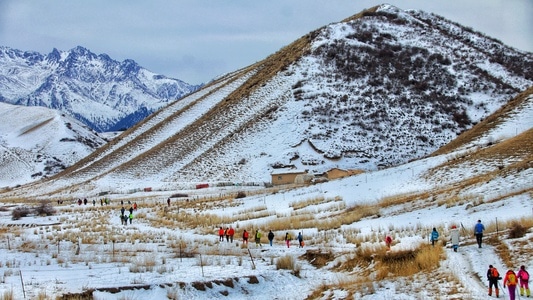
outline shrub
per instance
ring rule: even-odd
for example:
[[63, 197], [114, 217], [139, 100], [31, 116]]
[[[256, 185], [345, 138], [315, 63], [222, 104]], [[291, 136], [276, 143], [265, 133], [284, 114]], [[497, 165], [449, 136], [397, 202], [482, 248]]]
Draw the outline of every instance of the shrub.
[[292, 274], [298, 277], [300, 273], [301, 267], [299, 264], [297, 264], [293, 256], [287, 255], [283, 257], [279, 257], [276, 261], [276, 267], [278, 270], [281, 269], [292, 270]]
[[35, 208], [35, 212], [37, 215], [44, 216], [42, 215], [47, 216], [54, 215], [56, 212], [55, 208], [48, 202], [44, 202], [43, 200], [39, 206]]
[[519, 238], [524, 236], [527, 232], [527, 228], [526, 228], [519, 223], [517, 222], [513, 222], [509, 231], [509, 238]]
[[238, 199], [240, 198], [244, 198], [246, 197], [246, 193], [243, 191], [238, 191], [236, 197], [234, 198]]
[[29, 207], [23, 206], [18, 206], [20, 207], [16, 207], [12, 212], [12, 219], [15, 220], [19, 220], [20, 218], [28, 216], [30, 213], [31, 215], [31, 210]]

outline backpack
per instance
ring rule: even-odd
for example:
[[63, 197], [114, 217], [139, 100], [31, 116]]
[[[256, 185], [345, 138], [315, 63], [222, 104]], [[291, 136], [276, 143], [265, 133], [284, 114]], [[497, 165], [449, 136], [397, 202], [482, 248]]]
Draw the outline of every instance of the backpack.
[[520, 279], [524, 281], [528, 281], [529, 279], [529, 274], [528, 272], [524, 270], [520, 270], [519, 275], [520, 275]]
[[492, 268], [491, 270], [491, 274], [492, 278], [497, 278], [499, 277], [499, 273], [496, 268]]
[[507, 277], [507, 285], [516, 285], [517, 281], [516, 276], [514, 273], [509, 273]]

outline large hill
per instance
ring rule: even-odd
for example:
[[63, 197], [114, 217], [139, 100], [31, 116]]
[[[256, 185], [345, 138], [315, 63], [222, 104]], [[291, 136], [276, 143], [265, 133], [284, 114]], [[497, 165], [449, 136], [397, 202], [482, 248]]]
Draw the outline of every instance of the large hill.
[[31, 186], [31, 190], [46, 193], [68, 193], [73, 190], [83, 193], [94, 193], [108, 189], [120, 191], [147, 186], [165, 189], [182, 182], [269, 182], [271, 172], [277, 170], [306, 169], [315, 174], [334, 168], [373, 170], [402, 164], [429, 155], [493, 113], [533, 83], [533, 55], [506, 46], [498, 41], [435, 15], [417, 11], [403, 11], [387, 4], [368, 10], [340, 22], [315, 30], [262, 61], [215, 80], [198, 91], [165, 107], [78, 163], [45, 183]]
[[130, 127], [158, 109], [198, 88], [180, 80], [153, 73], [141, 67], [134, 60], [115, 61], [105, 54], [97, 55], [80, 46], [68, 51], [54, 50], [46, 55], [30, 51], [23, 51], [0, 46], [0, 102], [29, 106], [41, 106], [59, 110], [79, 120], [98, 132], [122, 130]]

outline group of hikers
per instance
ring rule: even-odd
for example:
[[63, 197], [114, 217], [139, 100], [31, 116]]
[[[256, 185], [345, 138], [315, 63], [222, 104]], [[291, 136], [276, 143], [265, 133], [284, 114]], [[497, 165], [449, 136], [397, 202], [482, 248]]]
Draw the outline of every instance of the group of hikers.
[[[529, 280], [529, 274], [524, 264], [516, 273], [511, 269], [508, 270], [503, 278], [503, 288], [508, 287], [509, 296], [510, 300], [514, 300], [517, 292], [516, 286], [519, 285], [519, 292], [520, 296], [525, 296], [530, 297], [531, 295], [528, 284]], [[499, 297], [500, 288], [498, 280], [502, 279], [497, 269], [493, 265], [489, 265], [489, 268], [487, 272], [487, 277], [489, 284], [488, 291], [488, 295], [492, 296], [494, 290], [495, 297]], [[483, 234], [485, 227], [479, 219], [474, 227], [474, 234], [478, 248], [482, 248]], [[452, 225], [450, 233], [450, 237], [453, 250], [457, 252], [459, 244], [459, 229], [454, 225]], [[430, 240], [433, 246], [438, 241], [439, 233], [434, 227], [430, 235]]]
[[[485, 229], [484, 225], [482, 224], [481, 220], [478, 220], [474, 227], [474, 234], [478, 248], [482, 248], [483, 233]], [[456, 225], [452, 225], [450, 232], [450, 239], [453, 251], [457, 252], [459, 245], [460, 234], [459, 230]], [[434, 246], [438, 242], [439, 234], [435, 226], [429, 236], [431, 244]]]
[[124, 206], [122, 206], [121, 211], [121, 215], [120, 217], [122, 226], [123, 225], [127, 225], [129, 219], [129, 223], [132, 224], [132, 221], [134, 217], [133, 212], [138, 209], [136, 203], [129, 208], [129, 214], [126, 214], [126, 210]]
[[[110, 199], [108, 198], [101, 198], [100, 201], [100, 205], [102, 206], [111, 204], [110, 203]], [[87, 205], [89, 201], [85, 198], [82, 200], [80, 197], [77, 201], [77, 203], [80, 207], [83, 203], [83, 205]], [[96, 206], [96, 199], [93, 199], [92, 201], [92, 205], [95, 206]], [[58, 204], [62, 204], [63, 201], [59, 200], [58, 199]]]
[[[528, 284], [529, 278], [529, 274], [524, 265], [522, 265], [516, 273], [511, 269], [508, 270], [503, 278], [503, 288], [507, 287], [509, 295], [510, 300], [514, 300], [516, 295], [517, 289], [516, 289], [519, 284], [519, 292], [520, 296], [525, 296], [530, 297], [531, 293]], [[493, 289], [496, 297], [499, 297], [499, 284], [498, 280], [502, 279], [497, 269], [493, 265], [489, 265], [487, 272], [487, 278], [489, 282], [488, 295], [492, 296]]]
[[[219, 226], [218, 234], [219, 238], [219, 243], [224, 241], [233, 243], [235, 231], [232, 226], [224, 228]], [[258, 247], [262, 247], [261, 239], [263, 234], [257, 228], [254, 235], [255, 242]], [[305, 244], [303, 240], [303, 235], [300, 231], [297, 236], [298, 244], [298, 248], [303, 248]], [[243, 244], [248, 245], [249, 235], [250, 234], [247, 230], [243, 230], [242, 238]], [[284, 240], [288, 248], [290, 248], [290, 243], [292, 239], [292, 236], [288, 231], [285, 235]], [[271, 229], [267, 236], [270, 246], [273, 246], [275, 236]]]

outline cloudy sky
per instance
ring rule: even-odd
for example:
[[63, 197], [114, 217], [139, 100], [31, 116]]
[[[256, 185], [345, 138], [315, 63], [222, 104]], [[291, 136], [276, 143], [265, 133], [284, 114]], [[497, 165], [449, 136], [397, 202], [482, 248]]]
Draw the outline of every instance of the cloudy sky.
[[370, 7], [383, 3], [390, 3], [402, 9], [418, 9], [435, 13], [484, 33], [518, 49], [533, 52], [533, 0], [463, 0], [459, 1], [439, 0], [391, 0], [387, 1], [355, 0], [276, 0], [262, 1], [240, 0], [225, 1], [207, 0], [111, 0], [49, 0], [0, 0], [0, 45], [22, 50], [32, 50], [47, 54], [54, 48], [65, 51], [80, 45], [97, 54], [105, 53], [116, 60], [132, 59], [142, 66], [154, 72], [195, 84], [206, 82], [216, 76], [244, 67], [261, 60], [305, 34], [330, 23], [337, 22]]

